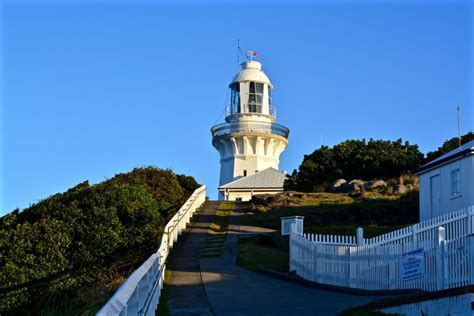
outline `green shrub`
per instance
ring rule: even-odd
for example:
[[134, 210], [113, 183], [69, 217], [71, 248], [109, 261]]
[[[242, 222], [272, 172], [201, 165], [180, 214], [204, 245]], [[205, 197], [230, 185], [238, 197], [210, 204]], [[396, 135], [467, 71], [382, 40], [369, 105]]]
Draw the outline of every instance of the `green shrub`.
[[[426, 159], [426, 163], [435, 159], [459, 147], [459, 139], [458, 137], [454, 137], [450, 139], [445, 141], [442, 146], [441, 146], [436, 150], [432, 152], [428, 152], [427, 155]], [[469, 132], [466, 134], [461, 136], [461, 144], [464, 144], [472, 140], [474, 140], [474, 134], [473, 132]]]
[[292, 175], [285, 182], [285, 189], [306, 192], [316, 192], [322, 190], [325, 184], [340, 178], [345, 178], [346, 180], [359, 179], [365, 180], [394, 178], [406, 173], [409, 173], [423, 163], [423, 155], [419, 150], [417, 145], [411, 145], [407, 142], [403, 143], [401, 139], [394, 141], [375, 140], [371, 139], [369, 141], [363, 140], [347, 140], [331, 148], [324, 146], [316, 150], [311, 155], [305, 155], [303, 161], [297, 170], [293, 171]]
[[[111, 179], [95, 185], [83, 182], [63, 193], [54, 195], [21, 211], [16, 210], [0, 218], [0, 313], [24, 313], [33, 309], [42, 314], [43, 309], [56, 308], [47, 304], [64, 304], [63, 299], [72, 299], [78, 292], [99, 288], [98, 284], [112, 275], [131, 272], [130, 268], [140, 263], [142, 256], [126, 256], [132, 251], [143, 248], [146, 256], [150, 254], [161, 236], [165, 222], [177, 211], [197, 185], [195, 179], [183, 175], [177, 176], [170, 170], [148, 167], [135, 169], [131, 172], [117, 175]], [[126, 269], [114, 266], [115, 261], [119, 262], [124, 261]]]

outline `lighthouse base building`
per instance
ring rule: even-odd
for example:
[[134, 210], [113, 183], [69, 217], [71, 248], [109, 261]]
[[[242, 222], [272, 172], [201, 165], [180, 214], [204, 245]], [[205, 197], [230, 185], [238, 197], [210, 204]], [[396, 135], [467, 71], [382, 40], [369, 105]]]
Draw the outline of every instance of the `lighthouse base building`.
[[283, 185], [287, 174], [278, 170], [280, 154], [287, 148], [289, 131], [285, 126], [276, 123], [276, 112], [272, 102], [272, 92], [273, 86], [268, 77], [263, 71], [260, 63], [250, 60], [241, 64], [242, 69], [237, 73], [229, 86], [231, 90], [231, 97], [224, 123], [219, 124], [211, 128], [213, 146], [220, 152], [220, 163], [219, 200], [248, 201], [256, 194], [275, 194], [283, 191]]
[[271, 167], [246, 177], [241, 178], [226, 184], [219, 187], [219, 200], [240, 201], [246, 201], [251, 200], [252, 196], [258, 194], [274, 194], [283, 192], [284, 181], [287, 175], [283, 172], [277, 170]]

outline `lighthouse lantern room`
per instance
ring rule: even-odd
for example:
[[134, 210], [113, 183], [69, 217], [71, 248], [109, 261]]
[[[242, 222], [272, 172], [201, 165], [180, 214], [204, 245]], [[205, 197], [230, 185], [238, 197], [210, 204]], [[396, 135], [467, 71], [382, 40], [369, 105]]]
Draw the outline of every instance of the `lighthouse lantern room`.
[[261, 62], [249, 60], [241, 64], [241, 70], [237, 73], [229, 86], [231, 90], [230, 104], [227, 108], [226, 122], [215, 126], [211, 130], [213, 138], [212, 144], [219, 151], [221, 165], [219, 187], [219, 198], [227, 200], [249, 200], [253, 194], [282, 192], [283, 188], [283, 183], [286, 176], [283, 172], [278, 171], [280, 154], [287, 148], [289, 129], [276, 123], [276, 111], [272, 104], [271, 94], [273, 86], [269, 79], [262, 69]]

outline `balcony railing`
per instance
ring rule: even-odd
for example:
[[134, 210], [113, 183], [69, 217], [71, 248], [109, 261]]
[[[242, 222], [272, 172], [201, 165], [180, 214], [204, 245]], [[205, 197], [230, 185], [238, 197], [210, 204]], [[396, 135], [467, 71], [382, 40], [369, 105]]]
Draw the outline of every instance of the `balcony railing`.
[[[225, 108], [226, 112], [226, 116], [232, 115], [235, 114], [243, 113], [254, 114], [252, 113], [258, 114], [262, 114], [263, 112], [263, 105], [259, 104], [249, 104], [245, 105], [241, 105], [238, 109], [234, 108], [230, 105]], [[275, 107], [270, 105], [268, 109], [269, 109], [269, 115], [275, 117], [275, 119], [277, 115]]]
[[288, 138], [289, 133], [289, 129], [279, 124], [267, 122], [249, 121], [241, 121], [239, 122], [232, 122], [219, 124], [212, 127], [211, 132], [213, 137], [219, 136], [232, 133], [241, 132], [247, 132], [268, 133], [275, 134], [284, 138]]

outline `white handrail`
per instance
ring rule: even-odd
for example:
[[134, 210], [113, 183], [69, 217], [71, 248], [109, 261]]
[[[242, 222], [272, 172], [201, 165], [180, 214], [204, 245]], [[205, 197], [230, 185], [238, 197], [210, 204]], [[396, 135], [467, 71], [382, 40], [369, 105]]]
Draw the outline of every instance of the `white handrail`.
[[154, 315], [158, 305], [160, 294], [163, 284], [166, 261], [169, 251], [196, 211], [206, 201], [206, 186], [202, 186], [195, 190], [191, 196], [165, 226], [163, 235], [159, 246], [157, 252], [153, 254], [138, 268], [126, 279], [115, 293], [99, 311], [96, 315], [101, 316], [119, 315], [123, 316], [128, 315]]

